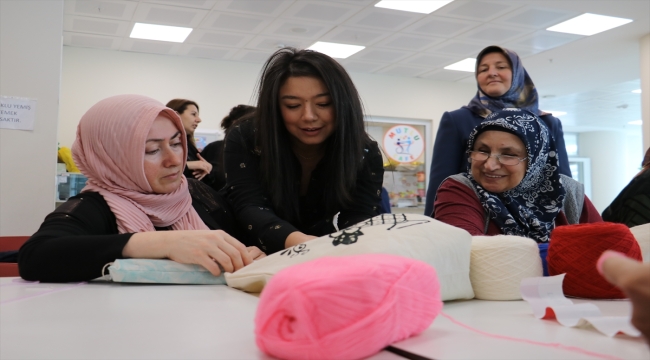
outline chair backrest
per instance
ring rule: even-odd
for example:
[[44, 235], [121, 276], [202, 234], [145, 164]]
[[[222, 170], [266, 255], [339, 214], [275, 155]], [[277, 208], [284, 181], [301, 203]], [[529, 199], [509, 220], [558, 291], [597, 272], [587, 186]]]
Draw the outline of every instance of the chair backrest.
[[0, 252], [4, 251], [19, 250], [22, 245], [31, 237], [29, 236], [0, 236]]

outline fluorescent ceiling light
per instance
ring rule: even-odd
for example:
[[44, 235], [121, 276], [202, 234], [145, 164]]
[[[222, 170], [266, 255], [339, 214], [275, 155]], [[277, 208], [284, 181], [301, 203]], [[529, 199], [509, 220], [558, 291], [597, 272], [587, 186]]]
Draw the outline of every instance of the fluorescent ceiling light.
[[383, 0], [374, 5], [375, 7], [384, 8], [403, 11], [414, 12], [418, 13], [429, 14], [440, 8], [453, 1], [453, 0], [444, 1], [442, 0], [436, 0], [432, 1], [428, 0], [402, 0], [404, 1], [396, 0]]
[[632, 121], [628, 122], [628, 124], [633, 125], [640, 125], [638, 126], [642, 125], [642, 120], [634, 120], [636, 121]]
[[642, 90], [640, 89], [635, 89], [637, 90], [633, 90], [632, 93], [636, 93], [638, 94], [642, 93]]
[[594, 14], [586, 13], [571, 19], [548, 28], [545, 30], [566, 33], [589, 36], [615, 28], [633, 21], [634, 20], [628, 19]]
[[560, 116], [565, 115], [568, 113], [566, 112], [561, 111], [545, 110], [541, 110], [547, 113], [549, 113], [553, 115], [554, 116]]
[[192, 28], [188, 28], [171, 26], [159, 25], [140, 23], [136, 23], [130, 35], [130, 38], [164, 41], [182, 43], [192, 31]]
[[465, 59], [445, 67], [443, 69], [452, 70], [470, 72], [475, 72], [476, 60], [475, 58], [467, 58]]
[[308, 48], [310, 50], [317, 51], [327, 55], [333, 58], [337, 58], [344, 59], [364, 49], [365, 46], [352, 45], [335, 43], [324, 42], [320, 42], [320, 41], [315, 43]]

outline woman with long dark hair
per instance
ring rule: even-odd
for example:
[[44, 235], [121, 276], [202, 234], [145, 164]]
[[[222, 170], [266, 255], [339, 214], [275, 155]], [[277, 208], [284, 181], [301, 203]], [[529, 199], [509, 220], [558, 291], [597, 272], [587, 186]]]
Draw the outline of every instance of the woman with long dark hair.
[[248, 243], [257, 244], [267, 253], [275, 252], [354, 224], [379, 214], [383, 176], [383, 161], [378, 145], [365, 133], [361, 100], [353, 82], [343, 68], [329, 56], [314, 51], [283, 48], [274, 53], [264, 65], [258, 87], [257, 110], [253, 119], [239, 123], [227, 134], [224, 159], [227, 183], [223, 190]]

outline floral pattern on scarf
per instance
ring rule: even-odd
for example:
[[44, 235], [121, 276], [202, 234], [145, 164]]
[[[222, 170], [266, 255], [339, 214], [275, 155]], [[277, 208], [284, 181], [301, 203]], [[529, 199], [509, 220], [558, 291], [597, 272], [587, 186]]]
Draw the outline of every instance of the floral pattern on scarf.
[[551, 230], [555, 227], [555, 220], [562, 208], [566, 192], [560, 180], [558, 155], [553, 138], [549, 134], [548, 128], [539, 117], [528, 111], [519, 109], [504, 109], [492, 113], [479, 125], [471, 132], [468, 143], [468, 151], [473, 150], [475, 140], [483, 131], [492, 130], [499, 127], [518, 136], [525, 145], [528, 156], [528, 167], [523, 179], [517, 186], [502, 193], [492, 193], [486, 190], [475, 181], [471, 174], [471, 162], [468, 166], [467, 173], [463, 173], [473, 184], [479, 196], [479, 200], [491, 220], [495, 222], [504, 235], [514, 235], [526, 237], [533, 239], [539, 243], [548, 242]]

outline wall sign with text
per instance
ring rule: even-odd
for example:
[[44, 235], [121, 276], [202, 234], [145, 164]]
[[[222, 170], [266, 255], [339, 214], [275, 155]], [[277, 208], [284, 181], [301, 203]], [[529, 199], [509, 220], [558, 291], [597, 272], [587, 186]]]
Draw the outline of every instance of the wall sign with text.
[[389, 157], [394, 160], [403, 163], [409, 163], [415, 161], [423, 154], [425, 145], [423, 136], [418, 130], [411, 126], [407, 125], [398, 125], [391, 128], [384, 134], [383, 145], [384, 150]]
[[0, 96], [0, 128], [4, 129], [27, 130], [33, 130], [36, 110], [36, 99], [2, 96]]

